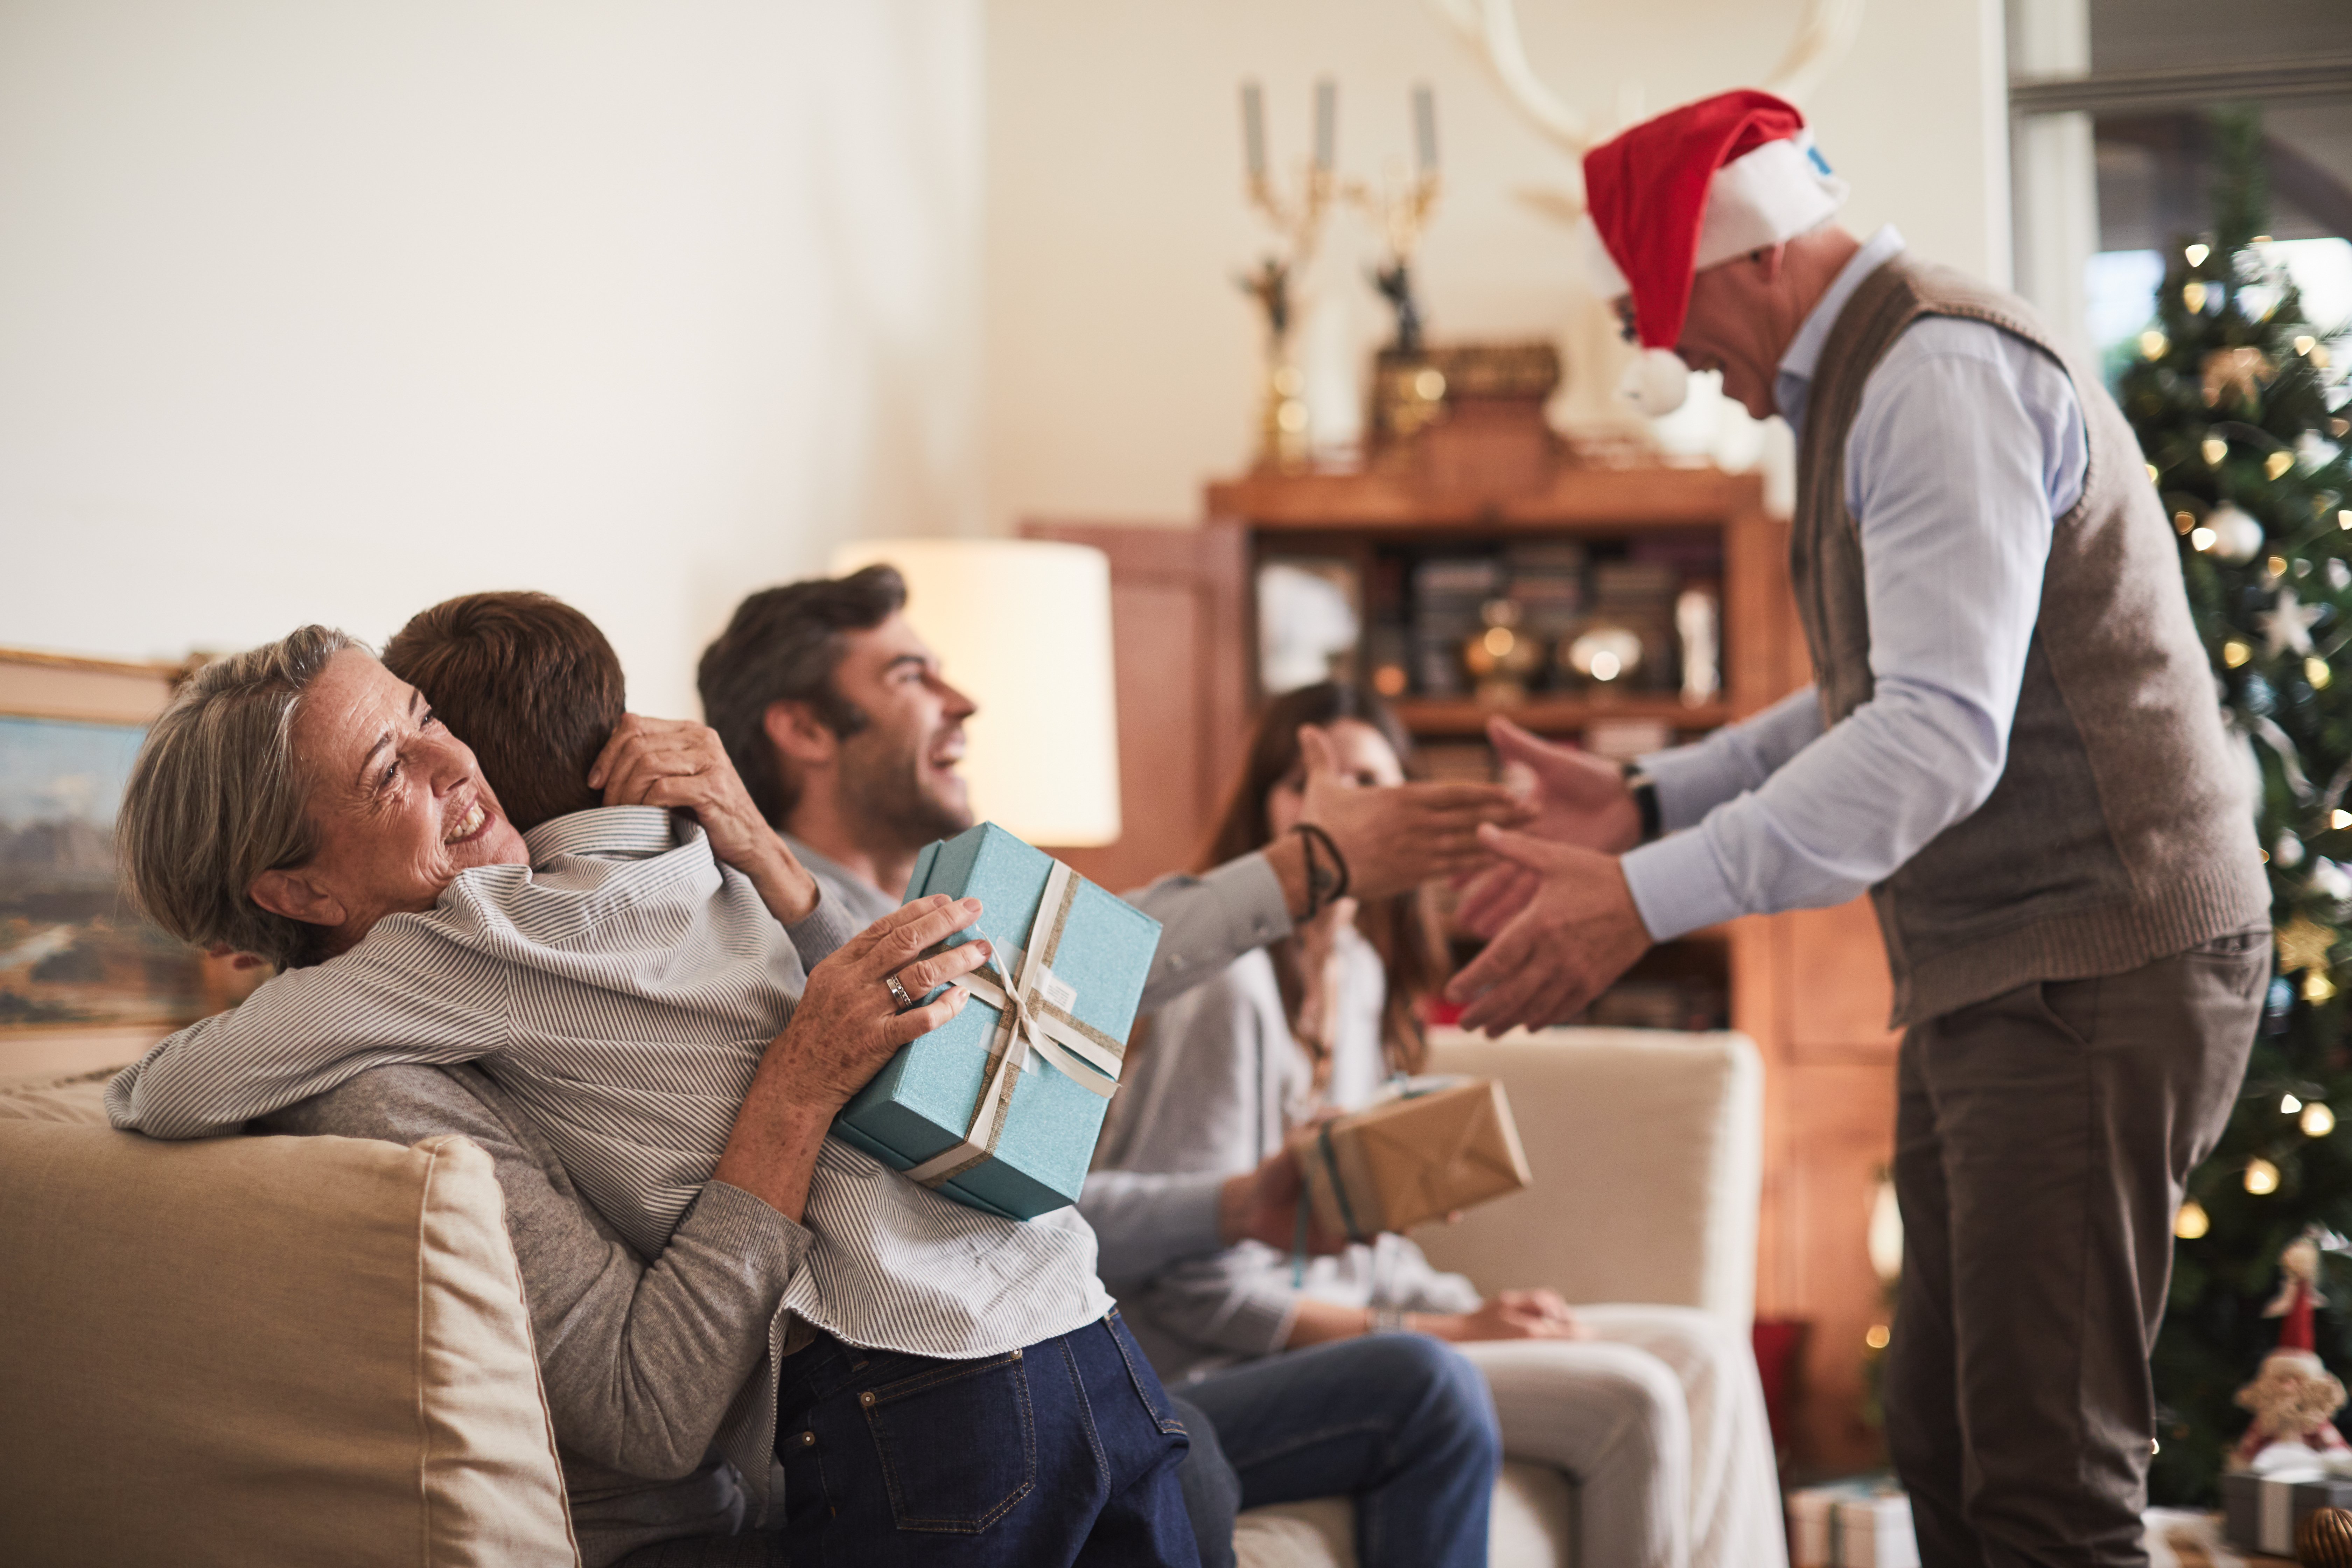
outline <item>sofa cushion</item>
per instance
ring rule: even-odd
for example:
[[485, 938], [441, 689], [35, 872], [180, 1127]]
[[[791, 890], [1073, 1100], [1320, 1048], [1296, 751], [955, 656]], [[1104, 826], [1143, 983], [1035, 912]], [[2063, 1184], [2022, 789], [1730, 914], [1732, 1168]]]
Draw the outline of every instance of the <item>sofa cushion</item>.
[[[1488, 1562], [1495, 1568], [1575, 1568], [1573, 1537], [1576, 1499], [1571, 1482], [1556, 1468], [1522, 1461], [1507, 1460], [1497, 1479], [1491, 1507]], [[1353, 1510], [1346, 1499], [1328, 1498], [1255, 1509], [1240, 1515], [1235, 1534], [1236, 1568], [1355, 1568]]]
[[1429, 1071], [1498, 1077], [1506, 1083], [1535, 1182], [1532, 1187], [1471, 1209], [1456, 1224], [1423, 1226], [1413, 1235], [1435, 1267], [1466, 1274], [1484, 1290], [1550, 1287], [1571, 1302], [1619, 1301], [1695, 1306], [1715, 1312], [1744, 1335], [1752, 1319], [1761, 1170], [1763, 1072], [1756, 1047], [1745, 1036], [1622, 1029], [1551, 1029], [1490, 1041], [1457, 1029], [1433, 1029], [1430, 1036]]
[[168, 1144], [78, 1122], [80, 1085], [37, 1094], [0, 1094], [0, 1508], [12, 1559], [47, 1563], [575, 1564], [576, 1559], [528, 1321], [489, 1157], [462, 1137], [431, 1138], [413, 1147], [337, 1138], [234, 1138]]

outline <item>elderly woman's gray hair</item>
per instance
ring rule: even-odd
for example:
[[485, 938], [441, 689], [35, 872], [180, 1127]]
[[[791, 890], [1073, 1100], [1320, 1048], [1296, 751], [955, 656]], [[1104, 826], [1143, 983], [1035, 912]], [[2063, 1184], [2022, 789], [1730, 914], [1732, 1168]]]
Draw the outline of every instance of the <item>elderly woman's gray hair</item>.
[[305, 864], [318, 849], [316, 828], [306, 810], [307, 788], [294, 759], [290, 731], [303, 694], [339, 652], [362, 646], [339, 630], [308, 625], [284, 638], [205, 666], [192, 674], [151, 729], [134, 765], [116, 826], [118, 856], [133, 901], [163, 930], [192, 945], [252, 953], [285, 965], [317, 961], [325, 931], [260, 908], [247, 891], [262, 872]]

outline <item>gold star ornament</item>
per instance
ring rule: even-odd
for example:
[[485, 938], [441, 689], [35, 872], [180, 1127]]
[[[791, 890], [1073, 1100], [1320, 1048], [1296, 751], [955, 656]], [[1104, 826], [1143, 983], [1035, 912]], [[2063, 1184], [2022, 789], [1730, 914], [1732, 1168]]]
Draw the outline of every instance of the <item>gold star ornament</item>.
[[2275, 933], [2281, 971], [2323, 970], [2327, 966], [2329, 953], [2336, 939], [2336, 933], [2305, 915], [2299, 916]]
[[2293, 586], [2281, 587], [2273, 607], [2255, 617], [2266, 639], [2268, 656], [2273, 659], [2291, 652], [2302, 657], [2314, 651], [2310, 631], [2324, 612], [2317, 606], [2302, 606]]

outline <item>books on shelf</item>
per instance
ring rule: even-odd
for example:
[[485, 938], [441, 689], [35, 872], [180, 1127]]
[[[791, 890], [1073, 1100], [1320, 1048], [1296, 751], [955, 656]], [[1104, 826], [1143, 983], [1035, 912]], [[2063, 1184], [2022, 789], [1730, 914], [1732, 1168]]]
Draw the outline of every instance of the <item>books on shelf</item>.
[[[1676, 689], [1682, 660], [1675, 600], [1687, 583], [1719, 579], [1720, 557], [1646, 541], [1631, 547], [1552, 537], [1503, 541], [1486, 552], [1388, 551], [1374, 558], [1370, 573], [1368, 667], [1390, 671], [1386, 693], [1440, 700], [1464, 698], [1483, 685], [1496, 698], [1492, 663], [1509, 667], [1500, 700], [1543, 694], [1658, 693]], [[1609, 655], [1598, 660], [1579, 644], [1599, 637]]]

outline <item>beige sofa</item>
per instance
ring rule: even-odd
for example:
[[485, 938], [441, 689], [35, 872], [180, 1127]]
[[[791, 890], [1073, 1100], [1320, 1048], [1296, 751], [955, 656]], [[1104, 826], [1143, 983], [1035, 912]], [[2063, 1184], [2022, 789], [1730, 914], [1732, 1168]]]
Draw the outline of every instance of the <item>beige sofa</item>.
[[[0, 1535], [11, 1563], [562, 1565], [576, 1562], [519, 1282], [488, 1157], [461, 1137], [433, 1138], [410, 1148], [345, 1139], [239, 1139], [164, 1145], [110, 1131], [100, 1116], [96, 1083], [0, 1091]], [[1437, 1070], [1495, 1073], [1508, 1084], [1538, 1185], [1422, 1238], [1433, 1257], [1490, 1288], [1549, 1285], [1575, 1300], [1645, 1300], [1704, 1306], [1744, 1324], [1752, 1284], [1761, 1074], [1752, 1045], [1738, 1036], [1552, 1030], [1496, 1044], [1447, 1036], [1435, 1043]], [[1511, 1463], [1497, 1487], [1492, 1561], [1530, 1568], [1565, 1563], [1575, 1486], [1558, 1472]], [[1329, 1568], [1352, 1563], [1348, 1509], [1329, 1500], [1245, 1515], [1238, 1547], [1246, 1568]]]

